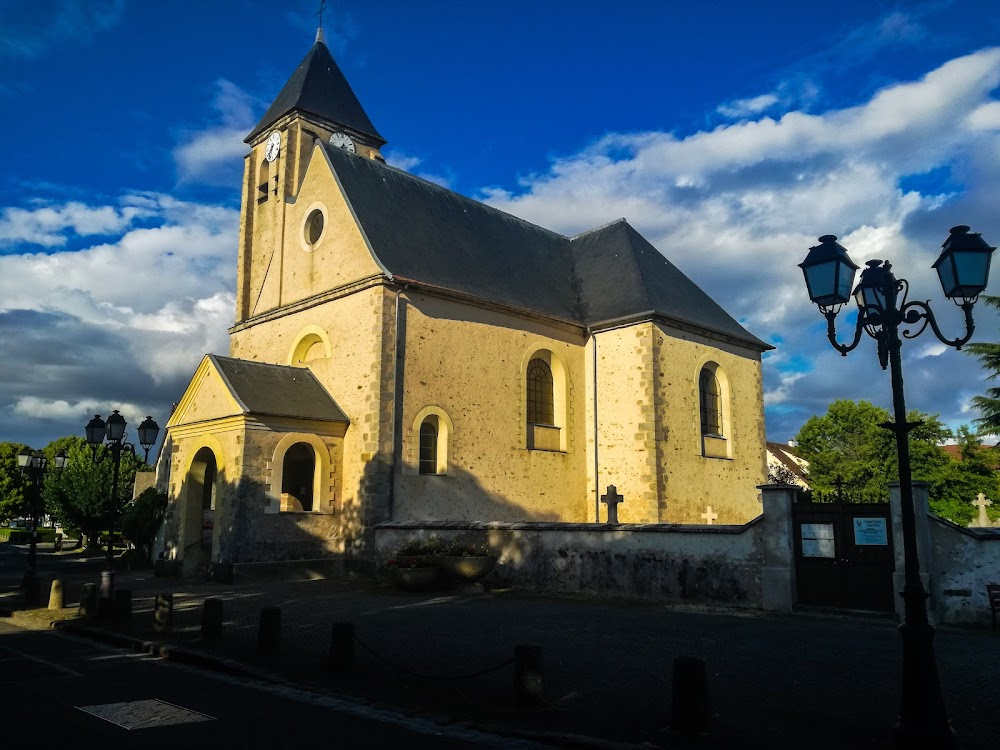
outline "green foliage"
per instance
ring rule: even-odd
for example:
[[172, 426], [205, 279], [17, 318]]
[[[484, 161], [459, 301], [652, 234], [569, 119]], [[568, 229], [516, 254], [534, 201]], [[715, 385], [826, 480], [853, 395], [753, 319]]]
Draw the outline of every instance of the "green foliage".
[[166, 493], [151, 487], [145, 490], [131, 503], [126, 507], [122, 517], [121, 528], [123, 536], [135, 546], [146, 550], [146, 559], [150, 561], [153, 542], [165, 515], [168, 501]]
[[[973, 397], [972, 405], [979, 410], [981, 416], [973, 421], [982, 435], [1000, 435], [1000, 384], [987, 389], [986, 395]], [[1000, 375], [1000, 343], [990, 343], [978, 342], [966, 345], [966, 352], [979, 359], [981, 365], [987, 371], [986, 380], [995, 381]], [[980, 300], [995, 308], [1000, 309], [1000, 296], [983, 295]]]
[[894, 465], [894, 437], [889, 431], [879, 428], [879, 424], [890, 420], [889, 412], [866, 401], [857, 402], [843, 399], [831, 403], [825, 415], [811, 417], [803, 426], [796, 437], [799, 455], [809, 463], [810, 485], [814, 491], [821, 494], [832, 493], [840, 479], [851, 492], [880, 497], [887, 497], [886, 483], [891, 480], [890, 467]]
[[46, 476], [43, 494], [48, 512], [56, 515], [65, 526], [77, 528], [85, 535], [90, 546], [96, 545], [98, 532], [106, 527], [113, 507], [116, 520], [120, 521], [122, 511], [131, 494], [136, 470], [143, 465], [141, 460], [126, 451], [121, 454], [118, 494], [111, 505], [113, 462], [111, 455], [106, 452], [103, 460], [94, 462], [90, 448], [82, 437], [71, 436], [57, 439], [44, 448], [49, 457], [60, 449], [65, 450], [68, 456], [66, 467], [60, 472], [50, 471]]
[[21, 473], [17, 465], [17, 453], [26, 446], [20, 443], [0, 442], [0, 522], [27, 516], [30, 512], [30, 490], [27, 486], [27, 481]]
[[[843, 480], [846, 496], [854, 493], [866, 497], [888, 498], [888, 483], [898, 481], [897, 456], [894, 433], [878, 425], [892, 420], [888, 412], [865, 401], [839, 400], [830, 405], [825, 415], [809, 419], [797, 435], [799, 454], [810, 463], [809, 472], [812, 489], [821, 494], [832, 493], [839, 477]], [[912, 479], [929, 483], [929, 502], [931, 511], [961, 525], [966, 525], [979, 514], [971, 503], [981, 491], [992, 499], [1000, 496], [1000, 478], [990, 462], [988, 453], [979, 448], [975, 435], [965, 426], [957, 432], [964, 460], [960, 462], [952, 460], [939, 446], [954, 435], [936, 416], [913, 411], [907, 415], [908, 421], [923, 423], [909, 432], [909, 439]]]

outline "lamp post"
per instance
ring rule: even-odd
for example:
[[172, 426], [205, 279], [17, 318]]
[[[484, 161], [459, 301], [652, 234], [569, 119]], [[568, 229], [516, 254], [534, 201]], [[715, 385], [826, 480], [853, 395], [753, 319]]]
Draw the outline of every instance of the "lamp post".
[[[42, 451], [38, 450], [33, 451], [27, 447], [18, 452], [17, 459], [19, 470], [31, 480], [31, 514], [32, 530], [28, 558], [22, 584], [26, 604], [37, 604], [40, 594], [37, 573], [37, 546], [39, 515], [39, 503], [43, 478], [48, 465], [48, 460]], [[53, 464], [58, 471], [64, 467], [66, 462], [66, 452], [61, 450], [54, 455]]]
[[869, 260], [853, 293], [859, 311], [853, 340], [848, 344], [838, 343], [834, 318], [850, 298], [856, 266], [833, 235], [822, 236], [801, 264], [810, 296], [827, 320], [827, 337], [835, 349], [845, 356], [859, 345], [863, 331], [875, 339], [881, 368], [890, 367], [894, 421], [880, 426], [894, 431], [898, 458], [904, 550], [904, 615], [900, 630], [903, 648], [901, 699], [896, 731], [897, 745], [908, 747], [955, 747], [955, 734], [946, 713], [933, 647], [934, 629], [929, 622], [925, 591], [920, 578], [908, 437], [908, 432], [920, 423], [907, 423], [900, 352], [900, 326], [903, 338], [915, 338], [929, 326], [940, 342], [958, 349], [970, 340], [974, 330], [972, 308], [987, 284], [991, 255], [996, 248], [988, 245], [978, 233], [970, 233], [967, 225], [953, 227], [933, 268], [937, 269], [944, 293], [964, 311], [966, 335], [952, 340], [943, 335], [928, 303], [916, 300], [908, 301], [909, 283], [893, 275], [889, 261]]
[[[113, 461], [113, 473], [111, 497], [108, 507], [108, 538], [106, 558], [106, 569], [102, 572], [99, 611], [107, 615], [111, 613], [114, 594], [114, 534], [121, 456], [124, 451], [135, 455], [135, 446], [126, 441], [126, 420], [120, 414], [118, 410], [114, 410], [106, 422], [97, 414], [89, 421], [85, 428], [87, 441], [91, 448], [95, 463], [102, 461], [110, 454]], [[160, 428], [148, 415], [138, 428], [139, 441], [144, 451], [144, 461], [148, 459], [149, 450], [155, 442]]]

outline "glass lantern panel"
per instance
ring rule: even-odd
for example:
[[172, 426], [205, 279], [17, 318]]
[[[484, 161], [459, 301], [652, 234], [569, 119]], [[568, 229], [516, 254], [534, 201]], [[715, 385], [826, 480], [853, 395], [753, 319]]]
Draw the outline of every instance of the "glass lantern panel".
[[986, 287], [989, 261], [989, 253], [955, 253], [954, 258], [958, 283], [961, 288], [972, 292], [971, 294], [966, 292], [964, 296], [974, 296]]
[[810, 297], [815, 302], [828, 297], [835, 291], [836, 277], [836, 261], [831, 261], [808, 267], [803, 269]]
[[937, 270], [943, 291], [946, 297], [950, 298], [956, 295], [957, 289], [957, 281], [955, 277], [951, 254], [939, 262], [937, 266]]

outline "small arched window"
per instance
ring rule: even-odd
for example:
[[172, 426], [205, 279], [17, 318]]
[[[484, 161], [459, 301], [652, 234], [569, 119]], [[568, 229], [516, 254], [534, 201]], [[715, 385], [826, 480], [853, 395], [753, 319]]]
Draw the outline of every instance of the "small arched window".
[[419, 434], [419, 474], [438, 474], [438, 421], [436, 416], [431, 415], [425, 418], [420, 427]]
[[533, 358], [529, 363], [527, 369], [527, 422], [531, 424], [554, 425], [553, 375], [549, 365], [543, 360], [539, 358]]
[[699, 380], [700, 417], [702, 435], [719, 437], [723, 435], [721, 399], [721, 389], [718, 378], [713, 370], [707, 367], [702, 369]]

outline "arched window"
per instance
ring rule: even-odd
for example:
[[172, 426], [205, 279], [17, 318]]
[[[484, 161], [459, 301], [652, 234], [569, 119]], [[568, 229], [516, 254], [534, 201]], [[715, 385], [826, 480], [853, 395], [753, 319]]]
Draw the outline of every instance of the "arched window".
[[454, 431], [454, 427], [447, 413], [438, 406], [431, 405], [423, 408], [417, 413], [412, 424], [410, 436], [406, 441], [406, 458], [403, 468], [404, 473], [418, 474], [430, 476], [448, 476], [451, 461], [450, 450], [450, 441]]
[[306, 443], [296, 443], [286, 451], [283, 460], [283, 467], [281, 493], [281, 511], [313, 511], [315, 467], [316, 456], [313, 447]]
[[701, 370], [699, 381], [700, 417], [701, 427], [701, 434], [711, 436], [719, 437], [723, 436], [723, 425], [721, 399], [721, 388], [716, 373], [711, 369], [706, 367]]
[[554, 425], [555, 421], [554, 416], [553, 380], [551, 368], [545, 361], [539, 358], [532, 358], [529, 363], [527, 369], [527, 422], [531, 424]]
[[432, 415], [425, 418], [420, 427], [419, 434], [419, 474], [438, 474], [438, 418]]

